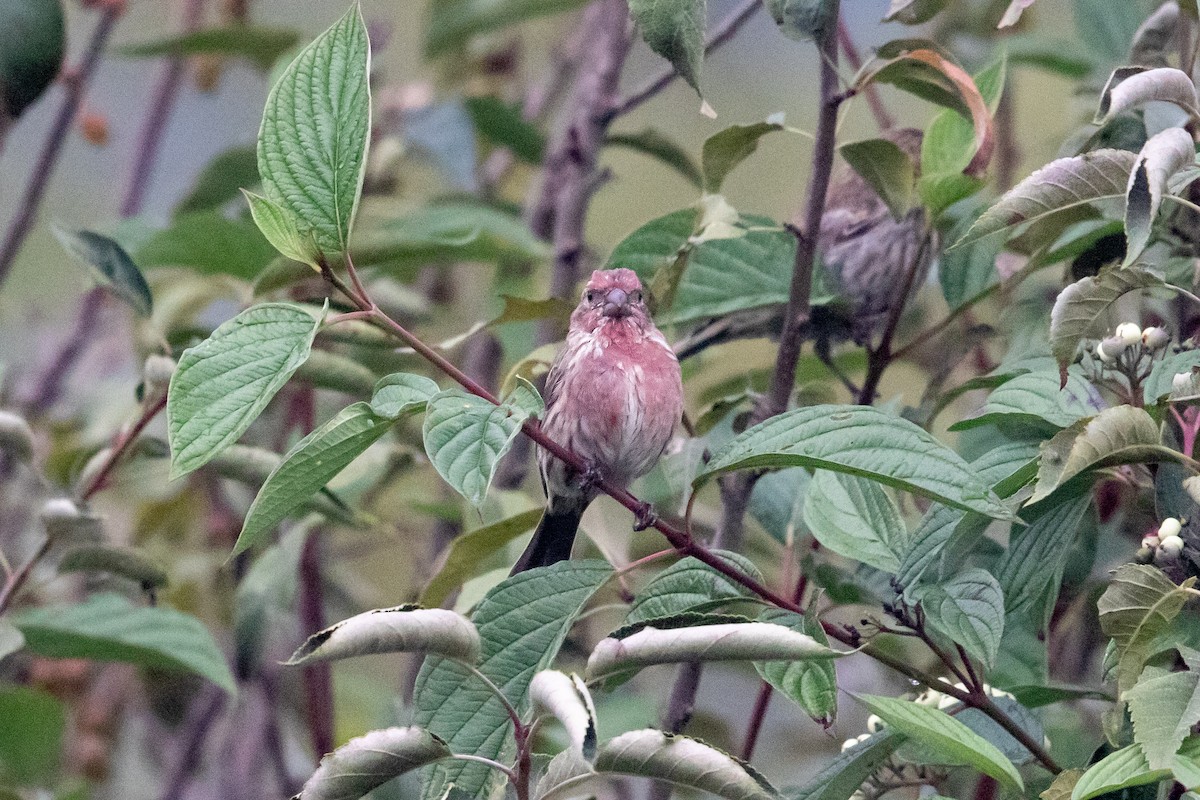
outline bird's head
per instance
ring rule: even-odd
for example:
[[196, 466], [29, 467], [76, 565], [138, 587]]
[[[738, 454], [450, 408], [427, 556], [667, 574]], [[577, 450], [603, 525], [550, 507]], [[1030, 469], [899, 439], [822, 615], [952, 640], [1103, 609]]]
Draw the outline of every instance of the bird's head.
[[620, 268], [611, 270], [597, 270], [593, 272], [582, 294], [580, 302], [572, 317], [572, 324], [593, 331], [609, 323], [628, 321], [644, 329], [651, 321], [645, 301], [642, 285], [636, 273], [629, 269]]

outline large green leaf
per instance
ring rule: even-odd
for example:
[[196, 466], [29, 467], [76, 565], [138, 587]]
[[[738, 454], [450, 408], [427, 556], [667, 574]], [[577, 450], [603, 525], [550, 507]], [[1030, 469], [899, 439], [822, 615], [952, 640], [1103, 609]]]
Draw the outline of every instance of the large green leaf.
[[24, 635], [28, 651], [55, 658], [82, 658], [105, 661], [117, 661], [171, 670], [192, 672], [207, 678], [229, 692], [235, 692], [234, 679], [221, 651], [206, 628], [194, 617], [163, 606], [147, 607], [134, 606], [127, 598], [113, 594], [99, 594], [77, 605], [36, 608], [14, 615], [12, 621]]
[[[490, 591], [472, 616], [483, 642], [483, 654], [478, 667], [518, 708], [527, 706], [526, 692], [534, 674], [551, 666], [574, 620], [597, 589], [613, 574], [610, 566], [601, 561], [564, 561], [549, 567], [534, 569], [511, 577]], [[416, 722], [447, 741], [453, 751], [492, 758], [503, 758], [511, 752], [511, 722], [500, 701], [459, 663], [430, 657], [421, 670], [415, 686]], [[441, 766], [426, 776], [421, 797], [431, 800], [442, 797], [450, 784], [469, 797], [484, 798], [494, 775], [482, 765], [456, 762]]]
[[366, 27], [357, 2], [342, 18], [304, 49], [283, 73], [268, 95], [258, 142], [258, 165], [266, 198], [280, 206], [294, 218], [302, 231], [311, 231], [318, 247], [327, 254], [340, 253], [346, 250], [364, 178], [370, 126], [370, 96], [369, 91], [370, 51]]
[[[837, 709], [837, 677], [833, 661], [817, 659], [809, 660], [798, 659], [789, 661], [767, 661], [755, 663], [755, 668], [762, 678], [798, 705], [815, 721], [827, 730], [833, 724]], [[780, 609], [769, 609], [760, 616], [761, 621], [784, 625], [813, 638], [819, 645], [828, 646], [828, 639], [817, 615], [815, 602], [804, 616]]]
[[1161, 444], [1159, 427], [1144, 409], [1123, 405], [1105, 410], [1093, 418], [1082, 420], [1065, 429], [1043, 444], [1035, 491], [1030, 499], [1030, 503], [1038, 503], [1074, 477], [1108, 466], [1164, 461], [1181, 460], [1179, 454]]
[[441, 392], [428, 401], [423, 433], [425, 449], [432, 463], [444, 480], [476, 507], [483, 503], [499, 462], [519, 433], [527, 411], [506, 403], [498, 406], [454, 387]]
[[1053, 161], [1035, 172], [1000, 198], [955, 245], [960, 246], [990, 235], [1005, 231], [1023, 223], [1036, 221], [1063, 210], [1104, 200], [1113, 200], [1124, 197], [1129, 176], [1137, 155], [1123, 150], [1104, 149]]
[[804, 499], [803, 519], [810, 532], [824, 547], [845, 557], [857, 560], [888, 573], [895, 573], [908, 546], [908, 532], [898, 507], [879, 483], [853, 475], [818, 469], [810, 483]]
[[562, 12], [582, 5], [587, 0], [440, 0], [429, 5], [429, 18], [427, 23], [424, 49], [427, 57], [436, 57], [463, 45], [474, 35], [500, 29], [531, 18]]
[[885, 730], [845, 750], [831, 761], [807, 783], [799, 789], [785, 792], [786, 800], [847, 800], [858, 791], [865, 781], [872, 775], [888, 760], [898, 747], [906, 741], [906, 737], [892, 730]]
[[405, 265], [420, 265], [433, 261], [475, 261], [538, 260], [546, 257], [549, 251], [546, 244], [533, 235], [521, 219], [501, 209], [465, 202], [447, 202], [421, 208], [376, 227], [372, 231], [357, 238], [354, 245], [355, 262], [360, 265], [391, 263]]
[[[839, 152], [843, 158], [871, 187], [887, 205], [894, 218], [900, 219], [910, 210], [913, 201], [915, 166], [907, 154], [896, 144], [890, 140], [879, 138], [848, 143], [841, 146]], [[956, 119], [963, 119], [953, 112], [949, 112]]]
[[508, 148], [514, 156], [528, 163], [537, 164], [541, 162], [545, 145], [544, 137], [534, 125], [524, 119], [519, 106], [512, 105], [495, 96], [470, 97], [464, 102], [477, 131], [496, 145]]
[[653, 51], [669, 61], [678, 73], [691, 86], [699, 92], [704, 49], [707, 0], [630, 0], [629, 9], [646, 43]]
[[599, 749], [595, 763], [596, 772], [659, 779], [678, 786], [704, 791], [728, 800], [772, 800], [779, 795], [770, 784], [747, 764], [702, 742], [683, 736], [675, 736], [652, 728], [623, 734], [603, 744]]
[[[769, 230], [752, 230], [737, 238], [711, 240], [694, 245], [671, 307], [658, 315], [659, 324], [682, 323], [731, 313], [735, 311], [787, 302], [796, 245], [795, 238], [766, 217], [746, 216], [741, 219], [749, 226]], [[610, 254], [606, 268], [626, 267], [634, 270], [647, 284], [663, 266], [672, 263], [693, 232], [696, 219], [696, 210], [690, 207], [653, 220], [626, 237]]]
[[257, 164], [256, 148], [252, 146], [238, 146], [225, 151], [214, 157], [197, 176], [190, 190], [174, 209], [174, 215], [179, 216], [218, 208], [240, 197], [240, 188], [257, 186], [260, 182]]
[[975, 511], [996, 519], [1013, 519], [1013, 515], [975, 471], [963, 459], [918, 426], [870, 407], [821, 405], [788, 411], [745, 431], [712, 456], [705, 472], [697, 478], [696, 484], [726, 472], [743, 469], [797, 466], [837, 471], [878, 481], [961, 509]]
[[977, 415], [963, 420], [950, 427], [951, 431], [964, 430], [988, 424], [1009, 423], [1021, 426], [1047, 424], [1053, 428], [1065, 428], [1082, 418], [1093, 416], [1104, 408], [1104, 400], [1098, 391], [1077, 368], [1069, 371], [1066, 385], [1060, 389], [1060, 377], [1055, 371], [1039, 370], [1019, 375], [994, 389], [983, 407]]
[[962, 646], [968, 654], [982, 661], [989, 669], [994, 666], [1004, 629], [1005, 607], [1003, 591], [995, 578], [984, 569], [970, 568], [958, 573], [941, 583], [922, 585], [914, 588], [911, 594], [920, 603], [929, 625], [949, 641]]
[[320, 324], [319, 320], [302, 307], [283, 303], [268, 303], [252, 307], [222, 325], [204, 342], [184, 352], [170, 383], [167, 406], [168, 436], [172, 452], [172, 477], [179, 477], [201, 466], [234, 441], [244, 432], [307, 357]]
[[483, 572], [489, 557], [501, 550], [511, 541], [532, 529], [540, 519], [544, 509], [536, 508], [457, 536], [450, 545], [436, 572], [422, 591], [420, 597], [420, 604], [427, 606], [439, 606], [457, 589], [469, 579]]
[[242, 529], [232, 552], [237, 554], [253, 546], [276, 525], [299, 507], [390, 429], [394, 420], [376, 415], [367, 402], [358, 402], [344, 409], [328, 421], [307, 435], [286, 454], [281, 464], [270, 474], [247, 512]]
[[1200, 721], [1200, 674], [1191, 671], [1171, 673], [1141, 681], [1124, 694], [1123, 698], [1128, 704], [1134, 727], [1134, 739], [1142, 748], [1151, 769], [1169, 769], [1173, 765], [1176, 755], [1195, 724]]
[[0, 728], [0, 785], [10, 780], [21, 784], [48, 783], [53, 781], [58, 769], [66, 720], [66, 711], [61, 702], [50, 694], [31, 688], [0, 683], [0, 716], [5, 722]]
[[1147, 660], [1153, 653], [1156, 641], [1180, 612], [1189, 598], [1188, 590], [1197, 580], [1191, 577], [1181, 585], [1176, 585], [1163, 572], [1149, 565], [1125, 564], [1116, 570], [1112, 580], [1097, 604], [1100, 624], [1105, 634], [1112, 638], [1116, 649], [1118, 694], [1122, 693], [1135, 684]]
[[908, 701], [885, 697], [863, 695], [858, 698], [891, 727], [926, 746], [945, 764], [970, 766], [994, 778], [1009, 789], [1023, 791], [1024, 786], [1020, 774], [1000, 750], [956, 719], [939, 710]]
[[1133, 787], [1157, 782], [1170, 775], [1170, 769], [1154, 770], [1150, 768], [1140, 745], [1135, 743], [1112, 753], [1088, 768], [1075, 784], [1071, 794], [1071, 800], [1086, 800]]
[[704, 178], [704, 191], [711, 194], [719, 193], [724, 180], [738, 165], [755, 152], [761, 137], [772, 132], [783, 130], [785, 126], [780, 122], [768, 121], [746, 125], [733, 125], [711, 136], [705, 140], [702, 150], [702, 169]]
[[1090, 495], [1085, 494], [1061, 503], [1030, 522], [1027, 527], [1019, 528], [1015, 526], [1011, 534], [1009, 547], [992, 571], [1003, 591], [1006, 611], [1010, 614], [1026, 613], [1050, 591], [1052, 600], [1056, 597], [1068, 555], [1079, 530], [1082, 518], [1091, 501]]
[[[724, 604], [751, 596], [745, 588], [695, 558], [686, 557], [659, 573], [639, 591], [626, 618], [626, 625], [695, 611], [705, 611]], [[720, 558], [748, 576], [761, 580], [761, 575], [751, 560], [733, 552], [715, 551]]]

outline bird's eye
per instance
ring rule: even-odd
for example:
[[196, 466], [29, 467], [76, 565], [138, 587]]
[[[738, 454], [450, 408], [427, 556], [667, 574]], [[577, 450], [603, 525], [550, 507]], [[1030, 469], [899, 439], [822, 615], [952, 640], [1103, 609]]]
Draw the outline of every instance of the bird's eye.
[[592, 303], [595, 301], [596, 293], [592, 291], [587, 291], [584, 296], [586, 303]]
[[636, 290], [630, 294], [630, 298], [631, 298], [633, 302], [638, 303], [642, 302], [643, 294], [641, 290]]

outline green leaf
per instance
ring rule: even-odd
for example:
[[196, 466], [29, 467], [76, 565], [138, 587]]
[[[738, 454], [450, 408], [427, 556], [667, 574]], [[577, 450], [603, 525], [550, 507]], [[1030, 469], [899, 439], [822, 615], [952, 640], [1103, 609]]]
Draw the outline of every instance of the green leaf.
[[134, 606], [126, 598], [112, 594], [100, 594], [77, 605], [35, 608], [13, 615], [11, 621], [25, 636], [27, 650], [51, 658], [81, 658], [104, 661], [116, 661], [171, 670], [192, 672], [210, 680], [230, 693], [236, 691], [233, 677], [220, 650], [203, 624], [194, 617], [163, 606], [147, 607]]
[[783, 34], [792, 39], [801, 40], [812, 38], [819, 41], [834, 28], [839, 3], [835, 0], [766, 0], [765, 5]]
[[394, 778], [450, 756], [452, 752], [444, 740], [419, 727], [393, 727], [374, 731], [352, 739], [332, 753], [323, 756], [318, 767], [297, 796], [297, 800], [355, 800]]
[[699, 168], [694, 162], [689, 152], [667, 136], [652, 128], [646, 128], [636, 133], [623, 133], [609, 134], [605, 145], [616, 147], [622, 147], [642, 153], [656, 159], [673, 169], [698, 189], [703, 189], [703, 176]]
[[1177, 353], [1168, 353], [1154, 363], [1150, 373], [1143, 386], [1146, 405], [1156, 404], [1173, 393], [1173, 381], [1176, 374], [1183, 373], [1192, 373], [1195, 368], [1200, 366], [1200, 350], [1188, 350]]
[[233, 549], [234, 556], [255, 545], [280, 522], [318, 491], [391, 428], [394, 420], [374, 414], [367, 402], [358, 402], [346, 408], [306, 436], [287, 453], [281, 463], [267, 478], [247, 513], [240, 533]]
[[1200, 114], [1200, 101], [1197, 97], [1197, 91], [1190, 77], [1182, 70], [1166, 67], [1148, 69], [1141, 67], [1118, 67], [1114, 70], [1102, 92], [1098, 111], [1095, 120], [1096, 124], [1103, 124], [1119, 114], [1153, 102], [1166, 102], [1174, 104], [1186, 111], [1194, 118]]
[[370, 126], [370, 96], [369, 92], [370, 52], [366, 27], [357, 2], [343, 17], [302, 51], [283, 73], [268, 95], [258, 142], [258, 161], [265, 197], [291, 214], [302, 233], [311, 232], [318, 248], [326, 253], [340, 253], [346, 250], [364, 178]]
[[[837, 678], [833, 660], [808, 660], [776, 661], [755, 662], [755, 669], [761, 677], [784, 695], [796, 703], [816, 722], [826, 729], [830, 728], [836, 718], [837, 704]], [[784, 625], [810, 637], [819, 644], [828, 647], [829, 641], [816, 614], [816, 604], [812, 603], [804, 616], [780, 609], [769, 609], [760, 616], [761, 621]]]
[[923, 174], [917, 181], [917, 190], [922, 202], [934, 218], [940, 217], [950, 206], [979, 192], [984, 187], [985, 182], [977, 178], [959, 172]]
[[292, 613], [298, 582], [298, 569], [303, 547], [311, 530], [304, 524], [291, 527], [277, 543], [265, 549], [238, 583], [235, 596], [234, 629], [236, 673], [243, 680], [253, 675], [259, 664], [267, 639], [275, 628], [274, 623], [285, 613]]
[[583, 5], [586, 0], [441, 0], [429, 7], [429, 20], [426, 30], [424, 50], [426, 58], [434, 58], [465, 44], [472, 36], [506, 27], [531, 18], [564, 12]]
[[908, 155], [895, 143], [886, 139], [871, 139], [844, 144], [839, 148], [839, 152], [846, 161], [871, 187], [887, 205], [894, 218], [900, 219], [910, 210], [913, 200], [915, 167]]
[[257, 164], [256, 147], [236, 147], [225, 151], [213, 158], [198, 175], [190, 190], [174, 209], [174, 214], [178, 216], [216, 209], [239, 197], [241, 187], [257, 186], [260, 182]]
[[296, 30], [252, 26], [239, 24], [226, 27], [210, 28], [163, 39], [122, 46], [114, 51], [119, 55], [131, 57], [184, 56], [208, 54], [244, 57], [265, 73], [282, 57], [295, 46], [300, 37]]
[[[726, 603], [750, 597], [748, 590], [695, 558], [686, 557], [656, 575], [637, 595], [625, 621], [627, 625], [654, 619], [668, 617], [694, 611], [704, 611]], [[753, 562], [737, 553], [717, 550], [714, 554], [746, 575], [761, 580], [761, 574]]]
[[21, 686], [0, 684], [0, 718], [6, 721], [0, 728], [0, 780], [11, 780], [20, 784], [49, 784], [54, 781], [60, 762], [67, 711], [59, 700], [45, 692]]
[[1076, 37], [1109, 63], [1120, 62], [1127, 57], [1129, 44], [1142, 21], [1147, 7], [1139, 4], [1124, 4], [1114, 5], [1104, 0], [1074, 0], [1072, 6]]
[[511, 105], [494, 96], [466, 98], [465, 105], [478, 132], [496, 145], [508, 148], [516, 158], [531, 164], [541, 164], [545, 145], [544, 137], [538, 129], [523, 118], [519, 106]]
[[392, 373], [382, 378], [376, 383], [370, 405], [372, 411], [380, 417], [395, 420], [406, 414], [423, 412], [428, 401], [440, 391], [436, 383], [427, 377], [406, 373]]
[[[715, 239], [694, 245], [670, 309], [655, 315], [660, 325], [676, 324], [729, 314], [735, 311], [787, 303], [796, 245], [796, 238], [765, 217], [747, 216], [741, 219], [748, 227], [768, 230], [750, 230], [739, 238]], [[690, 207], [653, 220], [626, 237], [611, 253], [605, 268], [627, 267], [636, 271], [645, 285], [666, 264], [670, 264], [692, 236], [696, 219], [696, 210]]]
[[1131, 173], [1126, 196], [1125, 227], [1127, 239], [1127, 248], [1124, 264], [1129, 266], [1142, 254], [1150, 240], [1151, 228], [1157, 217], [1164, 193], [1168, 191], [1168, 181], [1185, 166], [1195, 163], [1196, 150], [1192, 135], [1182, 128], [1172, 127], [1155, 134], [1146, 142], [1138, 156]]
[[527, 412], [507, 403], [499, 406], [456, 388], [440, 392], [428, 401], [423, 433], [424, 445], [431, 462], [445, 481], [475, 506], [482, 505], [499, 462], [519, 433]]
[[1154, 783], [1170, 775], [1170, 769], [1151, 770], [1139, 744], [1133, 744], [1116, 751], [1090, 767], [1077, 781], [1071, 794], [1071, 800], [1085, 800], [1132, 787]]
[[887, 22], [898, 22], [908, 25], [919, 25], [933, 18], [948, 5], [948, 0], [892, 0], [889, 8], [882, 21]]
[[1057, 429], [1068, 427], [1084, 417], [1093, 416], [1104, 408], [1104, 401], [1098, 391], [1077, 368], [1069, 371], [1066, 386], [1060, 389], [1060, 378], [1054, 371], [1042, 370], [1021, 374], [1004, 383], [992, 391], [980, 412], [951, 426], [950, 431], [966, 430], [984, 425], [1009, 422], [1018, 425], [1038, 425], [1043, 422]]
[[[958, 113], [948, 110], [935, 117], [926, 131], [921, 144], [921, 170], [924, 175], [932, 175], [962, 173], [970, 162], [975, 150], [974, 131], [970, 120]], [[1007, 70], [1007, 60], [1002, 57], [977, 74], [972, 78], [983, 100], [994, 113], [1005, 85]]]
[[24, 0], [0, 5], [0, 111], [2, 116], [17, 118], [53, 83], [60, 70], [65, 50], [65, 30], [62, 3], [58, 0]]
[[1013, 515], [974, 470], [955, 453], [914, 424], [870, 407], [821, 405], [791, 410], [746, 430], [713, 455], [705, 471], [694, 481], [697, 486], [710, 478], [733, 470], [795, 466], [838, 471], [864, 477], [965, 510], [972, 510], [996, 519], [1013, 519]]
[[1134, 739], [1142, 748], [1150, 769], [1170, 769], [1181, 746], [1195, 724], [1200, 721], [1200, 674], [1193, 672], [1176, 672], [1141, 681], [1124, 694], [1134, 726]]
[[[478, 668], [519, 708], [527, 707], [527, 690], [534, 673], [551, 666], [572, 624], [597, 589], [613, 574], [608, 564], [598, 561], [564, 561], [549, 567], [531, 570], [508, 578], [488, 593], [472, 617], [484, 644]], [[431, 656], [422, 667], [415, 688], [416, 722], [445, 739], [453, 751], [502, 759], [512, 752], [511, 722], [503, 706], [495, 696], [459, 663]], [[494, 776], [485, 766], [454, 761], [426, 775], [421, 796], [429, 800], [443, 797], [450, 783], [470, 797], [483, 799]]]
[[295, 374], [297, 380], [321, 388], [356, 397], [366, 397], [371, 395], [379, 377], [375, 372], [354, 358], [330, 350], [314, 349], [310, 353], [308, 359], [300, 366]]
[[0, 663], [8, 656], [20, 651], [24, 646], [24, 638], [20, 631], [4, 618], [0, 618]]
[[[266, 479], [283, 461], [283, 456], [270, 450], [231, 443], [209, 461], [209, 468], [217, 475], [239, 482], [257, 490], [265, 483]], [[364, 522], [334, 494], [327, 489], [305, 501], [305, 507], [317, 512], [329, 520], [351, 526], [362, 526]]]
[[336, 660], [366, 655], [411, 652], [434, 654], [471, 664], [478, 660], [481, 648], [480, 636], [471, 621], [454, 611], [422, 608], [410, 604], [365, 612], [346, 619], [312, 635], [296, 650], [286, 664], [292, 666], [321, 660]]
[[832, 659], [841, 655], [808, 635], [783, 625], [760, 622], [718, 622], [680, 627], [663, 624], [658, 620], [650, 620], [635, 632], [626, 634], [622, 631], [597, 643], [588, 659], [587, 676], [589, 680], [624, 674], [652, 665], [688, 662]]
[[322, 255], [312, 232], [307, 230], [301, 231], [297, 218], [286, 208], [272, 201], [243, 189], [244, 195], [249, 205], [254, 222], [268, 242], [285, 257], [308, 265], [318, 270]]
[[148, 317], [152, 310], [152, 299], [150, 289], [140, 271], [122, 247], [114, 239], [89, 231], [69, 231], [53, 226], [53, 233], [65, 249], [87, 267], [101, 284], [105, 286], [142, 316]]
[[1122, 198], [1137, 155], [1124, 150], [1102, 149], [1076, 156], [1055, 160], [1036, 171], [1000, 198], [954, 246], [961, 246], [1025, 223], [1038, 221], [1058, 212], [1101, 201]]
[[913, 588], [911, 594], [920, 603], [929, 624], [950, 642], [960, 645], [972, 656], [983, 662], [989, 669], [994, 667], [1004, 629], [1005, 595], [996, 579], [984, 569], [970, 568], [956, 574], [943, 583], [922, 585]]
[[302, 307], [283, 303], [268, 303], [251, 307], [222, 325], [203, 343], [184, 351], [170, 383], [167, 406], [168, 436], [172, 453], [172, 479], [195, 470], [240, 437], [307, 357], [320, 324], [319, 320]]
[[757, 150], [758, 143], [762, 136], [775, 131], [785, 130], [780, 122], [767, 121], [745, 125], [733, 125], [709, 137], [704, 143], [702, 153], [703, 190], [711, 194], [718, 194], [725, 179], [734, 169]]
[[908, 701], [862, 694], [859, 699], [889, 726], [930, 748], [945, 764], [970, 766], [994, 778], [1008, 788], [1021, 792], [1024, 788], [1020, 774], [1000, 750], [962, 723], [941, 711]]
[[653, 51], [669, 61], [681, 77], [699, 93], [701, 72], [703, 59], [706, 18], [706, 0], [630, 0], [629, 5], [630, 14], [638, 25], [643, 39]]
[[1149, 462], [1179, 460], [1180, 455], [1161, 445], [1159, 427], [1145, 410], [1126, 405], [1104, 410], [1093, 418], [1081, 420], [1057, 434], [1043, 445], [1035, 490], [1029, 502], [1034, 503], [1041, 501], [1072, 478], [1104, 467]]
[[779, 794], [765, 779], [746, 764], [719, 750], [697, 740], [652, 729], [646, 729], [625, 733], [603, 744], [596, 755], [595, 768], [597, 772], [659, 779], [677, 786], [704, 791], [728, 800], [774, 800]]
[[1021, 528], [1013, 527], [1008, 548], [992, 571], [1002, 588], [1007, 614], [1027, 613], [1050, 592], [1051, 603], [1057, 597], [1066, 561], [1079, 530], [1083, 515], [1091, 503], [1091, 495], [1085, 494], [1079, 497], [1068, 499], [1030, 522], [1028, 526]]
[[844, 751], [827, 764], [817, 775], [801, 788], [785, 793], [786, 800], [847, 800], [888, 760], [898, 747], [906, 741], [905, 737], [891, 730], [880, 732]]
[[458, 536], [452, 541], [440, 566], [420, 594], [420, 604], [427, 606], [439, 606], [457, 589], [469, 579], [481, 573], [484, 562], [491, 555], [501, 550], [511, 541], [532, 529], [538, 522], [543, 512], [542, 508], [536, 508]]
[[804, 498], [803, 520], [815, 539], [829, 550], [889, 573], [895, 573], [908, 546], [908, 531], [895, 503], [877, 482], [847, 474], [817, 469]]
[[214, 209], [176, 216], [169, 227], [153, 234], [134, 251], [134, 261], [143, 269], [162, 266], [178, 266], [191, 268], [202, 274], [225, 274], [245, 280], [253, 280], [276, 256], [276, 249], [255, 224], [241, 219], [231, 219]]
[[1157, 568], [1139, 564], [1125, 564], [1116, 570], [1112, 580], [1097, 604], [1101, 628], [1114, 642], [1118, 658], [1117, 665], [1118, 695], [1122, 694], [1136, 683], [1146, 661], [1152, 655], [1156, 640], [1167, 629], [1189, 598], [1188, 590], [1197, 580], [1191, 577], [1179, 587]]
[[597, 724], [593, 699], [585, 683], [576, 673], [567, 674], [556, 670], [543, 670], [536, 674], [530, 684], [530, 698], [535, 709], [547, 711], [557, 719], [570, 737], [572, 750], [580, 757], [588, 761], [594, 760], [596, 754]]
[[86, 544], [73, 547], [64, 553], [58, 564], [58, 573], [80, 572], [107, 572], [136, 582], [144, 588], [160, 588], [166, 585], [168, 581], [167, 572], [157, 563], [141, 551], [130, 547], [94, 544]]
[[1062, 370], [1074, 359], [1080, 342], [1089, 334], [1095, 321], [1115, 302], [1128, 293], [1143, 289], [1165, 286], [1161, 278], [1146, 270], [1135, 266], [1108, 269], [1095, 276], [1085, 277], [1068, 286], [1058, 295], [1051, 313], [1050, 338], [1051, 349]]
[[370, 234], [357, 238], [354, 250], [356, 263], [361, 265], [387, 263], [424, 265], [430, 261], [468, 261], [541, 260], [549, 254], [546, 244], [534, 236], [522, 220], [510, 213], [483, 205], [463, 202], [456, 202], [424, 207], [378, 227]]

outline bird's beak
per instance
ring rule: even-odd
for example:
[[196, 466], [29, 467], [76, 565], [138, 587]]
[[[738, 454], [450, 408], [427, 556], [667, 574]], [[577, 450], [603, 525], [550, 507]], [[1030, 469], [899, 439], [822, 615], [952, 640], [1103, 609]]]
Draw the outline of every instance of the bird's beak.
[[632, 310], [629, 303], [629, 296], [625, 291], [618, 288], [608, 290], [605, 296], [605, 302], [601, 312], [603, 316], [619, 318], [628, 316], [632, 314]]

